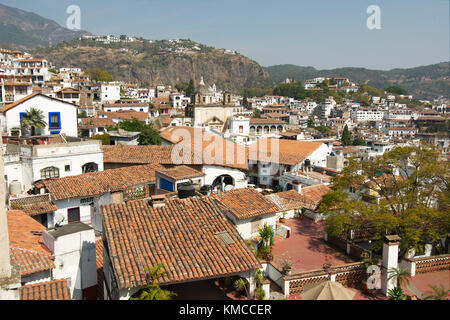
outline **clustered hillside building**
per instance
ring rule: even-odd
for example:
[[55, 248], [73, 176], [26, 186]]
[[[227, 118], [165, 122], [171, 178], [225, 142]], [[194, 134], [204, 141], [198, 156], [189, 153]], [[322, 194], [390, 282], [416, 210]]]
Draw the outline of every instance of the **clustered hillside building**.
[[[99, 82], [90, 80], [81, 68], [57, 68], [45, 59], [37, 59], [20, 51], [0, 50], [0, 129], [2, 138], [0, 179], [1, 185], [0, 232], [0, 298], [30, 300], [128, 299], [138, 294], [151, 281], [147, 269], [162, 263], [166, 272], [157, 282], [164, 288], [180, 293], [181, 298], [205, 298], [221, 284], [240, 278], [247, 280], [246, 294], [252, 299], [263, 289], [266, 299], [277, 297], [293, 297], [302, 291], [305, 283], [319, 279], [351, 284], [361, 277], [361, 256], [369, 250], [348, 239], [329, 237], [323, 225], [327, 215], [318, 211], [320, 202], [332, 189], [332, 177], [341, 174], [351, 157], [368, 158], [382, 155], [395, 147], [426, 141], [437, 146], [447, 161], [450, 154], [449, 136], [441, 132], [424, 132], [444, 127], [450, 113], [447, 101], [433, 101], [430, 108], [409, 108], [404, 101], [413, 98], [385, 93], [379, 97], [363, 94], [365, 102], [336, 98], [335, 92], [360, 93], [359, 85], [344, 77], [318, 78], [305, 81], [302, 85], [307, 92], [320, 92], [327, 82], [330, 93], [318, 101], [273, 95], [258, 97], [243, 97], [207, 84], [203, 77], [196, 81], [193, 96], [166, 84], [140, 85], [121, 81]], [[120, 123], [128, 121], [136, 127], [151, 127], [159, 133], [162, 145], [139, 145], [141, 131], [125, 131]], [[411, 267], [415, 260], [398, 260], [398, 238], [386, 238], [383, 265], [394, 266], [401, 262]], [[134, 38], [86, 36], [85, 40], [113, 43], [142, 41]], [[273, 257], [261, 255], [258, 251], [265, 243], [260, 231], [269, 230]], [[42, 125], [31, 126], [25, 121], [33, 109], [40, 114]], [[283, 265], [287, 254], [292, 256], [292, 276]], [[340, 140], [347, 128], [352, 136], [352, 146]], [[367, 190], [376, 202], [383, 196], [374, 187]], [[350, 185], [346, 191], [350, 198], [361, 199], [366, 195], [354, 194]], [[331, 269], [321, 268], [328, 257], [333, 261]], [[263, 283], [255, 283], [255, 275], [261, 271]], [[444, 257], [438, 268], [447, 267], [449, 259]], [[384, 289], [394, 286], [384, 278]], [[433, 259], [428, 250], [423, 259]]]

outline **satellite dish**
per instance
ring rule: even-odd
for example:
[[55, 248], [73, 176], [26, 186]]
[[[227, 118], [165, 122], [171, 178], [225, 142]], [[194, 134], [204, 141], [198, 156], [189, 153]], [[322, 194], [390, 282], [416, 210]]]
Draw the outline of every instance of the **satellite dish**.
[[56, 213], [54, 219], [55, 223], [55, 227], [60, 227], [64, 221], [65, 219], [63, 215], [59, 213]]

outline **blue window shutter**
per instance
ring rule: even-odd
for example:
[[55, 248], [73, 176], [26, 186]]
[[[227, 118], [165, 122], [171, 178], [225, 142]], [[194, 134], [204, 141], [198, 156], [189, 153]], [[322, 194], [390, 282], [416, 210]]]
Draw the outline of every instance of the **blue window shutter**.
[[166, 190], [169, 191], [174, 191], [174, 187], [173, 183], [163, 178], [160, 178], [160, 186], [159, 184], [160, 189]]
[[[50, 129], [60, 129], [61, 127], [61, 117], [60, 112], [49, 112], [49, 120], [48, 125]], [[52, 115], [57, 115], [58, 122], [57, 127], [57, 128], [55, 127], [51, 127], [51, 119]]]

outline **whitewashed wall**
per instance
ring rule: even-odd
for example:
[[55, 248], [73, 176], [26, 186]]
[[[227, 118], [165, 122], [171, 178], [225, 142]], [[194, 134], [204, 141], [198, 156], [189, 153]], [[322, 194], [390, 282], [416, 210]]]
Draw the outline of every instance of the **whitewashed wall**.
[[5, 112], [6, 124], [6, 128], [9, 135], [11, 133], [11, 129], [15, 127], [20, 128], [20, 113], [28, 111], [31, 107], [42, 111], [44, 115], [44, 119], [47, 124], [46, 128], [40, 130], [36, 129], [36, 134], [42, 134], [47, 135], [51, 133], [48, 126], [49, 118], [49, 112], [60, 112], [61, 129], [56, 129], [51, 131], [60, 131], [60, 133], [69, 136], [77, 137], [77, 106], [61, 101], [52, 99], [43, 95], [37, 95], [12, 108]]

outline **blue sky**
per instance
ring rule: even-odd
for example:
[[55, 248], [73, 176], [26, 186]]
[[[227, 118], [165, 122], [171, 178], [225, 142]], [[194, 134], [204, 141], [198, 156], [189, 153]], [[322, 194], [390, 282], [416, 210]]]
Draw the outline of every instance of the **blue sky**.
[[[67, 17], [66, 8], [73, 3], [81, 7], [81, 28], [96, 34], [125, 34], [139, 36], [149, 39], [189, 38], [207, 45], [235, 50], [255, 60], [264, 66], [289, 63], [304, 66], [312, 66], [320, 69], [349, 66], [377, 69], [405, 68], [431, 64], [449, 60], [449, 0], [324, 0], [320, 1], [286, 0], [172, 0], [168, 1], [144, 0], [111, 1], [103, 0], [0, 0], [3, 4], [33, 12], [56, 21], [65, 27]], [[366, 27], [367, 7], [373, 4], [381, 8], [381, 30], [370, 30]]]

